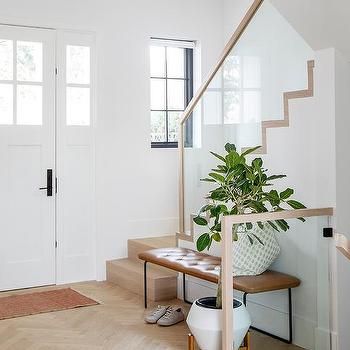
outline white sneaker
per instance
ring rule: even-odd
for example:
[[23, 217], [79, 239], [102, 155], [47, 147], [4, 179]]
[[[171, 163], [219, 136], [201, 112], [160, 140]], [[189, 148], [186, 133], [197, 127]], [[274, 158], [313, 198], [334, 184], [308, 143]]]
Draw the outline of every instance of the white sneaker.
[[146, 315], [144, 319], [146, 323], [155, 324], [160, 318], [166, 314], [167, 310], [169, 307], [169, 305], [165, 306], [161, 305], [158, 305], [157, 307], [152, 310]]
[[179, 307], [171, 306], [167, 308], [166, 312], [156, 323], [160, 326], [169, 326], [174, 325], [180, 322], [184, 321], [184, 314], [181, 308]]

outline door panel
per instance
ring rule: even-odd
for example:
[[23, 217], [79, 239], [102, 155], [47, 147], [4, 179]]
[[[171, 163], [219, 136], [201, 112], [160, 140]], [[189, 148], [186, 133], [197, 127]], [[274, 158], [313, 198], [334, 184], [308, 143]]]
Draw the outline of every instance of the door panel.
[[0, 250], [0, 290], [6, 290], [51, 284], [55, 284], [55, 196], [48, 197], [46, 191], [40, 191], [39, 187], [46, 187], [46, 169], [55, 169], [55, 31], [4, 26], [0, 26], [0, 183], [0, 235], [1, 239]]
[[96, 259], [95, 252], [96, 248], [95, 233], [95, 202], [94, 123], [93, 95], [94, 77], [93, 71], [94, 61], [94, 34], [67, 32], [60, 32], [58, 36], [58, 57], [59, 73], [57, 79], [58, 94], [57, 123], [57, 171], [59, 182], [57, 197], [57, 237], [58, 241], [57, 256], [57, 283], [66, 283], [96, 279]]

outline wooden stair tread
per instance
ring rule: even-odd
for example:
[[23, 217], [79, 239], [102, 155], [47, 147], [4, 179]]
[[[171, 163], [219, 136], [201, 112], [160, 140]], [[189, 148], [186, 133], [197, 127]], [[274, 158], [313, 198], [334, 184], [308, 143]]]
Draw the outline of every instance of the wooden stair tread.
[[169, 246], [169, 244], [172, 244], [172, 246], [176, 245], [176, 239], [175, 235], [165, 235], [167, 236], [151, 237], [141, 238], [135, 239], [131, 239], [128, 241], [133, 241], [157, 248], [161, 248], [167, 246]]

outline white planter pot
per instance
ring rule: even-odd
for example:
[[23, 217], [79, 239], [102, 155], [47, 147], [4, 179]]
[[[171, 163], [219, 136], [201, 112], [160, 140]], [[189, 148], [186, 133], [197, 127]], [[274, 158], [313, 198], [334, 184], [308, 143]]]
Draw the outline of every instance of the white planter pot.
[[[199, 298], [193, 304], [187, 318], [187, 323], [201, 350], [221, 350], [222, 322], [222, 309], [215, 309], [215, 297]], [[234, 350], [238, 350], [246, 334], [251, 324], [251, 319], [246, 309], [242, 303], [234, 299], [234, 320], [233, 324], [234, 342]]]

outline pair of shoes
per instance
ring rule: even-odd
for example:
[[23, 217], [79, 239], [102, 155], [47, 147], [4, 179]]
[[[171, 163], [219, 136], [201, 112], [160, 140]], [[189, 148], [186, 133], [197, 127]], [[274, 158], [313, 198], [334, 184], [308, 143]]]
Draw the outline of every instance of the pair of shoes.
[[148, 323], [153, 324], [157, 323], [160, 326], [170, 326], [178, 323], [183, 321], [184, 319], [184, 314], [181, 308], [180, 307], [172, 306], [166, 306], [158, 305], [155, 309], [151, 310], [150, 313], [145, 316], [145, 322]]

